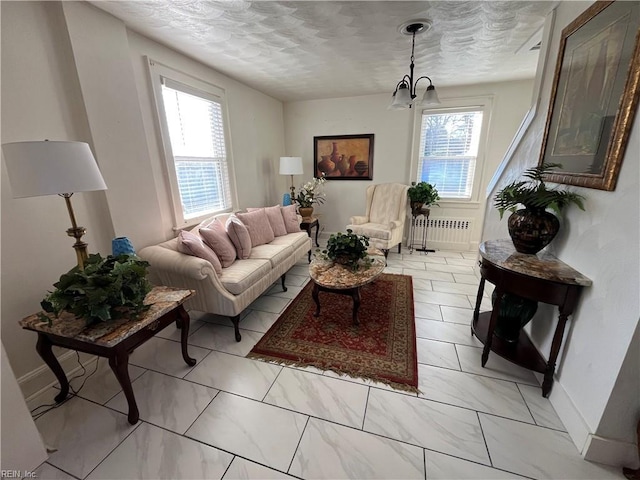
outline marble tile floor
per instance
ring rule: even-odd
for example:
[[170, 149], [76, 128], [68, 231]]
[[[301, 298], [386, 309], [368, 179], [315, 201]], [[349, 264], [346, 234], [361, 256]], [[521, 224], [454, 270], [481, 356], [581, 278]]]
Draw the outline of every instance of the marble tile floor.
[[[620, 470], [582, 460], [547, 398], [543, 398], [534, 374], [491, 354], [486, 369], [480, 366], [481, 344], [469, 333], [478, 275], [475, 252], [438, 252], [431, 254], [389, 253], [387, 272], [413, 275], [420, 394], [405, 393], [369, 380], [346, 377], [312, 368], [294, 368], [247, 359], [245, 355], [282, 313], [294, 295], [283, 294], [277, 283], [244, 312], [240, 324], [244, 340], [237, 344], [228, 318], [192, 311], [188, 351], [199, 363], [189, 368], [180, 357], [179, 332], [171, 325], [134, 352], [130, 360], [130, 372], [140, 413], [140, 422], [132, 427], [126, 420], [126, 401], [104, 358], [98, 362], [96, 373], [89, 377], [78, 396], [37, 418], [36, 423], [46, 445], [55, 449], [35, 473], [42, 479], [410, 479], [623, 479]], [[306, 261], [298, 263], [287, 277], [290, 293], [297, 293], [308, 280]], [[55, 386], [29, 401], [30, 408], [53, 401]], [[483, 309], [490, 308], [490, 289], [486, 290]], [[77, 389], [82, 381], [81, 377], [72, 383]]]

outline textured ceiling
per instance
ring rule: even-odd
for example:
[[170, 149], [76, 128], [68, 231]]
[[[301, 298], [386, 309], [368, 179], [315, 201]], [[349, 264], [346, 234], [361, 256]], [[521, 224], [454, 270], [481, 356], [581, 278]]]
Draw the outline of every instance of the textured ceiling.
[[283, 101], [328, 98], [387, 92], [391, 93], [402, 76], [409, 73], [411, 37], [399, 33], [398, 26], [409, 19], [430, 18], [434, 24], [429, 31], [416, 37], [415, 56], [415, 76], [429, 75], [437, 87], [489, 82], [534, 77], [537, 53], [521, 48], [541, 29], [546, 15], [558, 3], [543, 1], [449, 1], [439, 2], [355, 1], [345, 2], [323, 1], [252, 1], [159, 0], [155, 1], [93, 1], [92, 4], [123, 20], [129, 28], [186, 54], [242, 82]]

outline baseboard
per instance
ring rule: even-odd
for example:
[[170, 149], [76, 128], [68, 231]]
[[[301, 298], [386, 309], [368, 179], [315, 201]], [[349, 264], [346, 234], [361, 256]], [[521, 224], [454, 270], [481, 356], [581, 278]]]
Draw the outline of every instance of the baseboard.
[[[50, 386], [59, 384], [54, 374], [46, 364], [44, 364], [19, 378], [18, 383], [23, 395], [27, 401], [37, 395]], [[69, 378], [82, 369], [77, 360], [76, 352], [70, 350], [57, 357], [60, 364]], [[80, 361], [86, 370], [97, 358], [97, 357], [80, 353]]]
[[[589, 435], [592, 435], [588, 425], [562, 385], [555, 378], [549, 399], [553, 407], [566, 429], [576, 447], [579, 452], [583, 452], [585, 446]], [[539, 382], [542, 384], [543, 375], [536, 373]]]
[[590, 434], [587, 440], [582, 454], [585, 459], [590, 461], [620, 467], [626, 467], [636, 469], [640, 467], [640, 460], [638, 454], [638, 448], [636, 444], [621, 441], [598, 436]]

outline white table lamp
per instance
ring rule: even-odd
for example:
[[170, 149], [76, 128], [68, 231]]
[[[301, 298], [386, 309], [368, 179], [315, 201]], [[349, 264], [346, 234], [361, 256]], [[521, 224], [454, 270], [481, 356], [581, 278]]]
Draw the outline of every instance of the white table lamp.
[[280, 161], [279, 172], [282, 175], [291, 175], [291, 198], [293, 202], [295, 199], [295, 190], [293, 180], [293, 175], [303, 175], [302, 157], [280, 157]]
[[70, 199], [73, 193], [107, 189], [95, 159], [87, 143], [62, 141], [45, 141], [20, 142], [4, 144], [2, 147], [12, 192], [14, 198], [19, 198], [50, 195], [58, 195], [64, 198], [71, 221], [72, 227], [67, 230], [67, 234], [77, 240], [73, 246], [76, 251], [78, 267], [82, 270], [87, 257], [87, 243], [81, 241], [82, 236], [86, 233], [86, 229], [77, 225]]

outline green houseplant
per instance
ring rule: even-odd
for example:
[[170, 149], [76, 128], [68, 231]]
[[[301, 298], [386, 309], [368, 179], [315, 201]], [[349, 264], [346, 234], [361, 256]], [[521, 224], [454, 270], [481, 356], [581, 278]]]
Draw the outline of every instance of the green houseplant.
[[420, 214], [423, 207], [429, 207], [432, 205], [438, 205], [438, 201], [440, 197], [435, 186], [429, 183], [423, 181], [418, 183], [412, 182], [407, 192], [411, 205], [412, 213], [416, 215]]
[[[544, 163], [526, 170], [523, 175], [527, 180], [515, 181], [507, 185], [495, 195], [494, 200], [501, 219], [507, 210], [512, 212], [508, 220], [508, 229], [516, 250], [522, 253], [535, 254], [551, 242], [559, 230], [559, 222], [555, 215], [547, 211], [547, 208], [559, 214], [567, 205], [574, 204], [584, 211], [583, 201], [584, 197], [574, 192], [547, 188], [543, 177], [556, 168], [561, 168], [562, 164], [550, 163]], [[518, 209], [518, 205], [524, 205], [523, 209]]]
[[146, 270], [149, 264], [135, 256], [124, 254], [103, 258], [98, 254], [92, 254], [85, 263], [84, 270], [80, 270], [77, 266], [61, 276], [58, 282], [54, 284], [55, 290], [49, 293], [41, 303], [44, 312], [53, 313], [56, 317], [63, 311], [67, 311], [86, 320], [87, 324], [119, 318], [124, 315], [134, 318], [148, 309], [143, 303], [145, 297], [152, 287], [146, 278]]
[[328, 240], [326, 249], [322, 251], [322, 257], [343, 265], [355, 271], [361, 263], [362, 264], [361, 260], [365, 260], [364, 265], [369, 266], [365, 259], [368, 259], [367, 251], [369, 246], [369, 237], [362, 235], [355, 234], [351, 229], [347, 229], [346, 233], [339, 232], [335, 234], [331, 234]]

